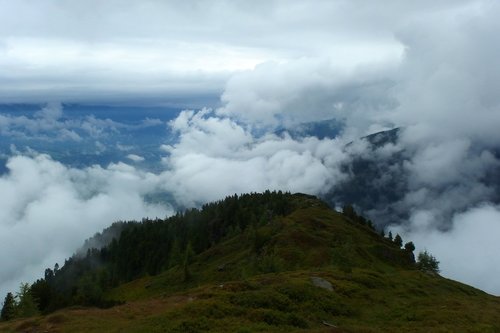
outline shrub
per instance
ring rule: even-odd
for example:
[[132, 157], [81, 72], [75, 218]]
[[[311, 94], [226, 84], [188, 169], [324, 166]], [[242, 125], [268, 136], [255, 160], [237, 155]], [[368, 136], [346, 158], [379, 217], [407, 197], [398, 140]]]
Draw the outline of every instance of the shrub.
[[428, 272], [439, 273], [439, 262], [433, 255], [426, 251], [425, 251], [418, 253], [417, 266], [418, 268], [423, 271]]

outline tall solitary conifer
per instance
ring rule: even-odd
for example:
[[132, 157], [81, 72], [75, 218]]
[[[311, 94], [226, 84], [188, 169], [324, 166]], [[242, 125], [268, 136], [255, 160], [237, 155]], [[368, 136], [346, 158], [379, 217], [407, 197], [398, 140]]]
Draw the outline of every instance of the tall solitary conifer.
[[402, 247], [403, 243], [403, 241], [400, 235], [398, 234], [397, 234], [394, 239], [394, 243], [400, 248]]
[[1, 315], [0, 316], [3, 321], [6, 321], [14, 318], [15, 316], [16, 309], [16, 305], [13, 294], [10, 291], [6, 296], [5, 298], [3, 307], [1, 311]]

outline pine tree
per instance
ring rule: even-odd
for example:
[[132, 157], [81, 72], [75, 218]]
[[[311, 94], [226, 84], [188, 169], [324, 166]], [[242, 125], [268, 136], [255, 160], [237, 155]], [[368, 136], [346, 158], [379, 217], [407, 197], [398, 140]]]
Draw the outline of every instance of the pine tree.
[[413, 252], [415, 249], [415, 247], [414, 243], [410, 241], [411, 242], [407, 242], [404, 246], [404, 248], [410, 259], [412, 263], [415, 263], [415, 256]]
[[188, 281], [191, 277], [191, 273], [189, 270], [189, 265], [190, 265], [192, 261], [194, 256], [194, 252], [192, 248], [191, 243], [189, 242], [186, 248], [185, 252], [183, 265], [184, 275], [184, 281]]
[[42, 279], [38, 279], [36, 282], [31, 285], [31, 293], [33, 297], [36, 301], [38, 305], [38, 309], [42, 312], [46, 311], [53, 295], [50, 285], [47, 280]]
[[102, 295], [103, 293], [99, 283], [93, 274], [86, 274], [78, 281], [77, 290], [75, 297], [76, 302], [83, 305], [98, 305], [102, 300]]
[[439, 261], [432, 255], [428, 252], [427, 251], [423, 251], [418, 254], [417, 267], [424, 272], [439, 273]]
[[354, 219], [358, 216], [357, 215], [352, 205], [347, 204], [342, 207], [342, 213], [346, 216], [352, 219]]
[[402, 247], [403, 243], [403, 241], [400, 235], [398, 234], [397, 234], [394, 239], [394, 243], [400, 248]]
[[13, 295], [10, 291], [6, 296], [4, 302], [3, 309], [2, 307], [0, 318], [4, 321], [10, 320], [14, 318], [16, 314], [16, 303]]
[[373, 222], [369, 219], [368, 218], [367, 223], [368, 227], [373, 230], [375, 230], [375, 228]]
[[182, 262], [182, 255], [181, 248], [179, 242], [177, 238], [175, 238], [175, 239], [170, 250], [169, 257], [169, 267], [174, 267], [172, 266], [180, 265]]
[[31, 292], [31, 289], [28, 283], [21, 283], [20, 287], [20, 291], [17, 293], [16, 297], [19, 299], [17, 307], [17, 312], [20, 317], [28, 317], [33, 316], [38, 314], [38, 307], [35, 301]]
[[415, 246], [413, 242], [409, 241], [411, 242], [407, 242], [404, 246], [405, 250], [409, 252], [413, 252], [415, 250]]

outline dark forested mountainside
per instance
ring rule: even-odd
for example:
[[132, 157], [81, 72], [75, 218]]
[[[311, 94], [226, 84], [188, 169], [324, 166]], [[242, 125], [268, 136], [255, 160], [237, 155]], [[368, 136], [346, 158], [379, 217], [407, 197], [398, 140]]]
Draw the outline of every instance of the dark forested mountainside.
[[[349, 157], [341, 166], [342, 173], [350, 176], [333, 186], [327, 193], [321, 195], [322, 199], [331, 204], [352, 204], [365, 216], [374, 220], [378, 228], [399, 224], [403, 221], [407, 221], [412, 213], [413, 203], [407, 202], [409, 194], [420, 189], [429, 189], [429, 185], [421, 184], [415, 188], [414, 163], [423, 157], [417, 157], [421, 152], [413, 145], [408, 143], [404, 137], [405, 128], [396, 128], [389, 130], [375, 133], [351, 142], [344, 147], [344, 151]], [[488, 201], [496, 204], [500, 203], [500, 166], [497, 162], [484, 169], [483, 173], [474, 175], [477, 185], [488, 189]], [[443, 230], [452, 227], [448, 224], [456, 213], [478, 205], [481, 202], [470, 198], [454, 208], [450, 207], [441, 211]], [[451, 188], [463, 188], [464, 184], [457, 183], [441, 186], [434, 181], [431, 192], [438, 198], [449, 197]], [[499, 160], [500, 156], [500, 150], [497, 146], [479, 150]], [[479, 153], [471, 148], [472, 156]]]
[[[404, 172], [404, 163], [408, 159], [407, 152], [402, 149], [383, 156], [373, 154], [376, 150], [389, 144], [397, 145], [401, 129], [397, 128], [391, 130], [380, 132], [361, 138], [360, 142], [365, 141], [368, 147], [363, 155], [354, 151], [349, 162], [342, 165], [342, 171], [352, 176], [338, 184], [322, 197], [329, 203], [355, 204], [358, 209], [375, 220], [380, 228], [389, 225], [407, 217], [407, 212], [401, 212], [393, 209], [394, 204], [401, 200], [407, 192], [408, 175]], [[345, 148], [348, 153], [352, 145], [360, 143], [351, 141]]]

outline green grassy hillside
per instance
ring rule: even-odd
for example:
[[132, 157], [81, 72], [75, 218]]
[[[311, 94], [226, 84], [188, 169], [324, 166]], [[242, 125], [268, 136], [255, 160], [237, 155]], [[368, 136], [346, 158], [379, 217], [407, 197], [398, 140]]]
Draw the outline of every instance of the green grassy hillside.
[[0, 332], [302, 332], [500, 332], [500, 299], [463, 284], [417, 270], [409, 252], [402, 249], [370, 228], [328, 208], [325, 204], [310, 196], [294, 195], [290, 199], [294, 208], [284, 216], [270, 216], [257, 224], [228, 234], [204, 251], [154, 276], [144, 276], [106, 291], [104, 298], [125, 303], [107, 309], [76, 307], [64, 308], [48, 315], [0, 323]]

